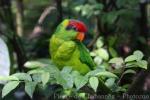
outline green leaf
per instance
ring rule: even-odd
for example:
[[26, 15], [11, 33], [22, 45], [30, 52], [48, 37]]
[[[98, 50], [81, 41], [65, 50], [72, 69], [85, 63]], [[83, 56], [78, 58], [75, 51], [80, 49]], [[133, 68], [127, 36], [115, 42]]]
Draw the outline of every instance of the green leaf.
[[96, 56], [96, 54], [93, 50], [93, 52], [90, 52], [90, 54], [92, 57]]
[[9, 82], [3, 87], [2, 92], [2, 98], [12, 91], [13, 90], [18, 86], [20, 82], [18, 81], [11, 81]]
[[44, 73], [45, 71], [43, 69], [39, 68], [37, 69], [36, 69], [28, 71], [28, 74], [33, 74]]
[[134, 68], [139, 67], [137, 64], [137, 62], [129, 62], [131, 63], [127, 63], [125, 67], [126, 68]]
[[109, 24], [113, 24], [117, 18], [118, 16], [117, 12], [116, 11], [112, 11], [106, 14], [107, 16], [106, 17], [108, 25]]
[[88, 81], [88, 77], [83, 76], [79, 75], [81, 76], [77, 76], [75, 79], [75, 85], [77, 89], [78, 90], [84, 86]]
[[16, 73], [10, 76], [15, 76], [16, 77], [20, 80], [28, 81], [32, 81], [32, 79], [30, 75], [26, 73]]
[[73, 9], [76, 9], [74, 10], [78, 12], [81, 11], [82, 7], [83, 9], [83, 5], [79, 5], [81, 6], [77, 6]]
[[105, 85], [110, 88], [111, 87], [113, 86], [115, 82], [115, 78], [110, 78], [106, 80]]
[[129, 69], [127, 70], [123, 73], [124, 75], [127, 74], [135, 74], [137, 72], [131, 69]]
[[76, 77], [81, 75], [80, 74], [78, 71], [72, 71], [71, 74], [73, 78], [73, 81], [75, 81]]
[[57, 84], [59, 84], [63, 86], [63, 88], [67, 89], [68, 87], [67, 86], [67, 82], [63, 77], [61, 74], [62, 73], [58, 73], [56, 74], [55, 75], [55, 79], [56, 77]]
[[35, 68], [44, 67], [48, 65], [52, 65], [53, 63], [49, 60], [51, 59], [39, 59], [35, 61], [29, 61], [24, 64], [25, 67], [28, 68]]
[[35, 90], [35, 88], [37, 84], [36, 82], [26, 82], [25, 85], [25, 91], [30, 97], [31, 99], [32, 97], [32, 96]]
[[41, 77], [42, 82], [43, 86], [44, 87], [47, 83], [49, 81], [50, 75], [48, 72], [46, 72], [42, 74]]
[[140, 68], [147, 69], [147, 65], [148, 65], [147, 61], [143, 60], [139, 61], [138, 60], [137, 64]]
[[68, 89], [73, 87], [73, 85], [74, 79], [72, 75], [68, 73], [61, 73], [61, 75], [66, 82], [63, 86], [64, 86], [64, 88]]
[[100, 65], [102, 62], [103, 61], [101, 57], [97, 56], [94, 58], [94, 62], [98, 65]]
[[94, 90], [96, 93], [97, 89], [99, 82], [97, 77], [91, 77], [89, 80], [90, 85]]
[[129, 62], [137, 60], [137, 56], [133, 55], [131, 55], [125, 58], [125, 62]]
[[98, 69], [90, 71], [85, 75], [89, 77], [90, 76], [96, 76], [94, 75], [104, 70], [101, 69]]
[[41, 75], [42, 74], [34, 74], [32, 75], [33, 81], [38, 83], [42, 82]]
[[137, 60], [141, 60], [143, 57], [144, 56], [142, 52], [138, 50], [136, 50], [136, 52], [135, 50], [133, 54], [137, 57]]
[[117, 65], [122, 65], [124, 62], [122, 58], [121, 57], [118, 57], [110, 59], [109, 63], [113, 63]]
[[128, 63], [126, 64], [126, 68], [130, 68], [133, 67], [137, 68], [137, 67], [145, 69], [147, 69], [147, 65], [148, 65], [147, 61], [143, 60], [140, 60], [140, 61]]
[[27, 68], [32, 68], [45, 67], [47, 65], [45, 64], [44, 64], [38, 61], [29, 61], [27, 62], [23, 65]]
[[107, 71], [104, 71], [97, 73], [96, 76], [104, 77], [113, 78], [118, 78], [117, 75], [114, 74], [110, 72]]
[[100, 36], [96, 42], [96, 44], [97, 48], [101, 48], [104, 44], [103, 42], [103, 38], [101, 37]]
[[61, 73], [70, 73], [72, 70], [72, 68], [70, 67], [64, 67], [61, 71]]
[[107, 50], [106, 50], [102, 48], [99, 49], [94, 52], [98, 53], [96, 54], [102, 58], [102, 59], [107, 60], [109, 59], [109, 56]]
[[19, 79], [17, 77], [13, 76], [9, 76], [3, 77], [5, 76], [0, 76], [0, 81], [9, 81], [14, 80], [18, 81]]
[[109, 47], [109, 51], [112, 57], [117, 57], [118, 55], [115, 49], [111, 47]]

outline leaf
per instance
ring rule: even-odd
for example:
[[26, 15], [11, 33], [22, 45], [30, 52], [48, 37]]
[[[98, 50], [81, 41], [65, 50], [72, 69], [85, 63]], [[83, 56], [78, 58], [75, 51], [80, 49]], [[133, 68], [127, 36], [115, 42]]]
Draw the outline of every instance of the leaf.
[[101, 37], [100, 36], [96, 42], [96, 44], [97, 48], [101, 48], [104, 44], [103, 42], [103, 38]]
[[73, 87], [73, 85], [74, 79], [72, 75], [68, 73], [61, 73], [61, 75], [66, 82], [64, 85], [63, 85], [65, 89], [69, 89]]
[[137, 57], [137, 60], [141, 60], [143, 57], [144, 56], [142, 52], [138, 50], [136, 50], [136, 52], [135, 50], [133, 54]]
[[148, 65], [147, 61], [143, 60], [139, 61], [138, 60], [137, 64], [140, 68], [147, 69], [147, 65]]
[[42, 74], [33, 74], [32, 77], [34, 81], [35, 82], [39, 83], [42, 82], [41, 75]]
[[103, 61], [101, 57], [97, 56], [94, 58], [94, 62], [98, 65], [100, 65], [102, 62]]
[[96, 57], [96, 53], [94, 52], [90, 52], [90, 56], [94, 57], [95, 55]]
[[2, 92], [2, 98], [12, 91], [13, 90], [18, 86], [20, 82], [18, 81], [11, 81], [9, 82], [3, 87]]
[[37, 84], [36, 82], [26, 82], [25, 85], [25, 91], [30, 97], [31, 99], [32, 97], [32, 96], [35, 90], [35, 88]]
[[28, 61], [23, 65], [27, 68], [31, 68], [31, 69], [35, 68], [44, 67], [48, 65], [52, 65], [52, 61], [51, 63], [50, 59], [39, 59], [35, 61]]
[[0, 76], [0, 81], [7, 81], [14, 80], [18, 81], [19, 79], [17, 77], [13, 76], [9, 76], [3, 77], [5, 76]]
[[48, 72], [46, 72], [42, 74], [41, 77], [42, 82], [43, 86], [44, 87], [47, 83], [49, 81], [50, 75]]
[[70, 67], [64, 67], [61, 71], [61, 73], [70, 73], [72, 70], [72, 68]]
[[40, 68], [36, 69], [28, 71], [28, 74], [33, 74], [44, 73], [44, 70]]
[[81, 5], [79, 6], [77, 6], [74, 8], [76, 12], [77, 10], [77, 12], [82, 11], [80, 10], [84, 7]]
[[96, 76], [94, 75], [104, 70], [102, 69], [98, 69], [90, 71], [85, 75], [89, 77], [90, 76]]
[[113, 86], [115, 82], [115, 78], [110, 78], [108, 79], [107, 79], [105, 83], [108, 88], [109, 86], [109, 88]]
[[143, 60], [140, 60], [140, 61], [129, 63], [126, 64], [126, 68], [130, 68], [133, 67], [137, 68], [137, 67], [145, 69], [147, 69], [147, 65], [148, 65], [147, 61]]
[[75, 78], [81, 74], [77, 71], [72, 71], [71, 74], [75, 82]]
[[124, 62], [122, 58], [121, 57], [118, 57], [110, 59], [109, 63], [113, 63], [117, 65], [122, 65]]
[[68, 88], [67, 83], [67, 82], [60, 73], [58, 74], [55, 75], [55, 76], [57, 83], [58, 84], [62, 85], [64, 89], [67, 89]]
[[109, 47], [109, 51], [112, 57], [117, 57], [118, 55], [115, 49], [111, 47]]
[[137, 72], [131, 69], [129, 69], [127, 70], [123, 73], [124, 75], [127, 74], [135, 74]]
[[97, 72], [96, 76], [106, 77], [111, 78], [118, 78], [118, 76], [110, 72], [106, 71], [103, 71], [98, 73]]
[[105, 15], [107, 15], [106, 18], [108, 20], [106, 20], [108, 24], [113, 24], [117, 18], [118, 16], [117, 12], [113, 11], [110, 12]]
[[16, 77], [20, 80], [28, 81], [32, 81], [32, 79], [30, 75], [26, 73], [16, 73], [10, 76], [15, 76]]
[[10, 70], [10, 61], [8, 48], [6, 44], [2, 39], [1, 37], [0, 40], [0, 76], [9, 76]]
[[88, 78], [80, 75], [81, 76], [77, 76], [75, 79], [75, 85], [78, 91], [81, 87], [82, 88], [88, 81]]
[[96, 93], [97, 89], [99, 82], [97, 77], [91, 77], [89, 80], [90, 85], [94, 90]]
[[125, 58], [125, 62], [129, 62], [137, 60], [137, 56], [133, 55], [131, 55]]
[[58, 73], [60, 72], [60, 71], [56, 65], [53, 64], [49, 65], [51, 64], [47, 65], [47, 66], [42, 68], [43, 70], [50, 73], [55, 73], [53, 74]]
[[46, 65], [42, 63], [37, 61], [29, 61], [27, 62], [23, 65], [27, 68], [33, 68], [44, 67]]
[[109, 59], [109, 56], [107, 50], [106, 50], [102, 48], [99, 49], [94, 52], [98, 53], [96, 54], [102, 58], [102, 59], [107, 60]]

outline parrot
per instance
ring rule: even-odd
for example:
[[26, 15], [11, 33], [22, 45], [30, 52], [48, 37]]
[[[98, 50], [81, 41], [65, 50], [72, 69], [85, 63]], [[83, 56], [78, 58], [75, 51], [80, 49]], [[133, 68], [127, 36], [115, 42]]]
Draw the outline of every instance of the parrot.
[[65, 66], [68, 66], [72, 68], [72, 69], [77, 71], [81, 73], [81, 74], [85, 74], [91, 70], [93, 70], [95, 67], [96, 66], [94, 62], [91, 57], [89, 52], [85, 45], [82, 43], [85, 37], [85, 33], [87, 32], [87, 28], [85, 24], [83, 22], [73, 19], [66, 19], [60, 23], [56, 29], [56, 30], [52, 36], [51, 36], [50, 40], [49, 51], [51, 56], [51, 60], [57, 65], [59, 69], [61, 69]]
[[[59, 69], [63, 69], [65, 65], [66, 66], [71, 67], [72, 69], [77, 71], [84, 75], [86, 74], [90, 71], [96, 69], [96, 65], [93, 60], [88, 50], [84, 44], [82, 43], [85, 38], [85, 33], [87, 32], [87, 28], [86, 26], [83, 22], [73, 19], [66, 19], [60, 23], [56, 29], [56, 30], [52, 36], [51, 35], [49, 46], [49, 51], [51, 56], [51, 60], [57, 65]], [[100, 78], [99, 80], [99, 87], [98, 87], [102, 92], [107, 94], [110, 93], [111, 93], [111, 91]]]

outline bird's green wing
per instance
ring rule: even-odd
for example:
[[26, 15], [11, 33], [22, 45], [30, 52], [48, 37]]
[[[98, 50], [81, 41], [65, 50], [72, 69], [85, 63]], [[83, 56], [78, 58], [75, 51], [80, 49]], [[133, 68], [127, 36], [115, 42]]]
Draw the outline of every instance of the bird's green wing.
[[90, 55], [90, 54], [87, 49], [83, 44], [84, 43], [82, 43], [78, 41], [76, 41], [78, 47], [80, 52], [80, 58], [81, 62], [82, 62], [88, 65], [90, 69], [94, 69], [95, 65], [95, 64], [92, 59]]
[[62, 44], [57, 50], [56, 54], [55, 54], [54, 58], [58, 58], [63, 60], [67, 60], [70, 59], [70, 58], [72, 55], [74, 51], [76, 46], [74, 42], [72, 41], [67, 41], [63, 43]]

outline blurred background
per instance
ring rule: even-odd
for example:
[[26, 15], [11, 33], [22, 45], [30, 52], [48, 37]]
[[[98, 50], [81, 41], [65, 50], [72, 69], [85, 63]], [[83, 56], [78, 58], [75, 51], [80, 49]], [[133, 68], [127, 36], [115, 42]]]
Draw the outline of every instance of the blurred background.
[[[150, 0], [0, 0], [0, 35], [3, 40], [7, 43], [11, 62], [11, 73], [26, 70], [22, 67], [26, 61], [38, 58], [50, 58], [50, 55], [48, 51], [49, 44], [49, 40], [52, 34], [54, 33], [57, 26], [61, 21], [67, 18], [71, 19], [75, 19], [83, 21], [88, 27], [88, 33], [86, 34], [86, 38], [84, 42], [87, 47], [92, 51], [96, 49], [96, 45], [100, 46], [104, 44], [103, 49], [104, 47], [108, 54], [104, 55], [104, 59], [108, 59], [114, 57], [120, 56], [125, 57], [130, 54], [136, 49], [140, 50], [145, 54], [145, 58], [149, 61], [150, 51]], [[103, 40], [103, 44], [99, 41], [97, 40]], [[14, 100], [12, 99], [6, 99], [9, 100]]]

